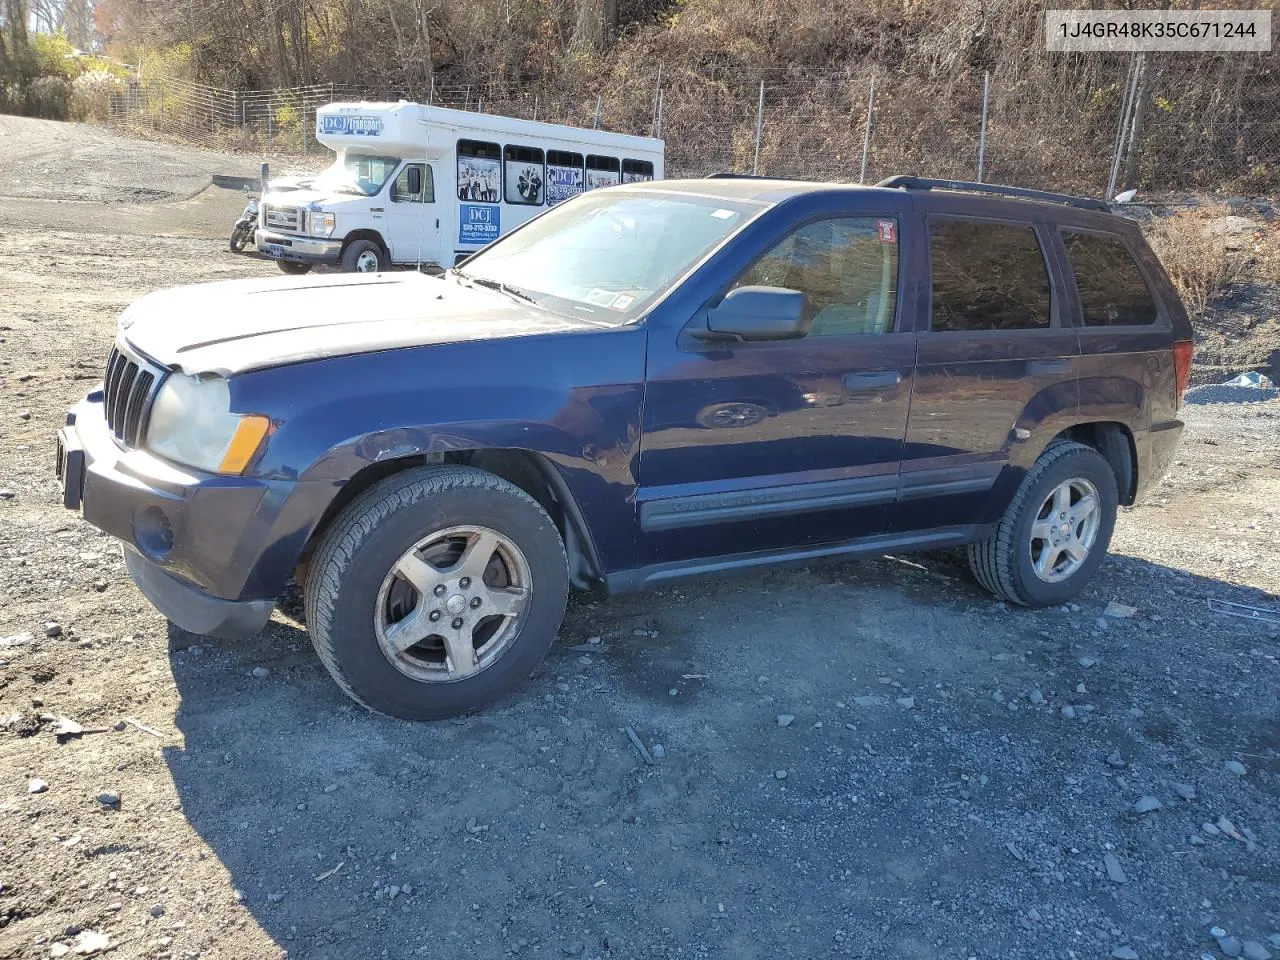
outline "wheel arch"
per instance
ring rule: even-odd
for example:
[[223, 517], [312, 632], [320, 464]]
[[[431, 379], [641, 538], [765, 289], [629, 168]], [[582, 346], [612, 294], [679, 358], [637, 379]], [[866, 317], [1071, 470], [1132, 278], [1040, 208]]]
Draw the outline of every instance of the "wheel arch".
[[576, 498], [560, 471], [547, 457], [534, 451], [516, 448], [477, 448], [443, 453], [417, 454], [371, 462], [359, 470], [338, 490], [307, 537], [295, 570], [295, 581], [305, 582], [306, 570], [317, 547], [329, 529], [350, 503], [375, 484], [397, 473], [435, 463], [471, 466], [501, 477], [531, 495], [556, 523], [568, 555], [570, 580], [573, 586], [588, 589], [603, 580], [603, 568]]
[[1110, 464], [1117, 481], [1120, 505], [1129, 506], [1135, 502], [1138, 478], [1138, 455], [1135, 439], [1131, 429], [1125, 424], [1115, 421], [1095, 421], [1075, 425], [1060, 432], [1052, 440], [1070, 440], [1078, 442], [1097, 450]]
[[389, 264], [391, 260], [389, 248], [382, 236], [378, 231], [371, 229], [358, 229], [352, 231], [343, 238], [339, 259], [343, 256], [351, 244], [359, 240], [367, 240], [375, 242], [381, 249]]

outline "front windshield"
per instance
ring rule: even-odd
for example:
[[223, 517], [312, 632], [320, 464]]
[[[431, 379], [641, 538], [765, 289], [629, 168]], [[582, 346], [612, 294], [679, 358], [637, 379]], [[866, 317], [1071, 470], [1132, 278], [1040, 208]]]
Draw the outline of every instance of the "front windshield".
[[610, 190], [583, 195], [557, 206], [470, 259], [456, 274], [463, 278], [500, 285], [558, 312], [621, 323], [634, 318], [723, 240], [738, 230], [763, 206], [755, 203], [669, 194]]
[[324, 192], [351, 193], [366, 196], [375, 196], [401, 163], [399, 158], [358, 154], [339, 154], [336, 160], [317, 177], [313, 184], [314, 189]]

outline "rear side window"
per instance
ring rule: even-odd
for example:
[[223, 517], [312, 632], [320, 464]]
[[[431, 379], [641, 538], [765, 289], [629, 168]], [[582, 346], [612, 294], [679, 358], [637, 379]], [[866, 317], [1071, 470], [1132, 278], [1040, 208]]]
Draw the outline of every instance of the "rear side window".
[[544, 185], [544, 162], [543, 151], [539, 148], [515, 145], [507, 145], [504, 149], [505, 199], [508, 204], [540, 205], [543, 201]]
[[552, 206], [584, 191], [583, 154], [557, 150], [548, 150], [546, 156], [547, 181], [546, 188], [546, 203]]
[[932, 330], [944, 332], [962, 332], [1048, 328], [1051, 320], [1051, 289], [1043, 253], [1033, 228], [1029, 226], [940, 219], [930, 221], [930, 241], [932, 280]]
[[895, 325], [898, 270], [897, 220], [880, 218], [832, 218], [807, 224], [785, 238], [744, 273], [734, 286], [772, 286], [804, 292], [814, 316], [808, 337], [841, 336], [890, 333]]
[[1157, 307], [1138, 266], [1127, 248], [1117, 237], [1063, 231], [1063, 239], [1074, 275], [1081, 305], [1084, 325], [1092, 326], [1149, 325], [1156, 321]]
[[653, 162], [628, 159], [623, 159], [622, 164], [622, 179], [624, 183], [650, 181], [654, 180], [654, 166]]
[[615, 185], [621, 182], [621, 166], [618, 158], [600, 155], [587, 155], [585, 160], [586, 174], [586, 190]]
[[457, 142], [457, 190], [459, 199], [463, 201], [497, 203], [500, 199], [499, 191], [501, 179], [501, 151], [498, 144], [464, 139]]

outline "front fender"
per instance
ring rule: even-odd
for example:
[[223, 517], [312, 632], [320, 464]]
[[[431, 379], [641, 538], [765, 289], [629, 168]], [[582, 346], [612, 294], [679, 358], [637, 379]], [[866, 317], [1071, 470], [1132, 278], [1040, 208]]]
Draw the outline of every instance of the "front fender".
[[599, 561], [606, 570], [632, 565], [634, 549], [634, 464], [638, 451], [643, 380], [644, 328], [609, 330], [609, 336], [571, 335], [440, 345], [329, 359], [251, 373], [233, 379], [232, 402], [236, 411], [265, 413], [273, 420], [274, 432], [252, 471], [265, 479], [291, 480], [295, 486], [276, 523], [271, 567], [287, 579], [312, 532], [343, 486], [361, 471], [380, 462], [427, 455], [493, 449], [532, 451], [553, 464], [573, 497], [596, 544]]

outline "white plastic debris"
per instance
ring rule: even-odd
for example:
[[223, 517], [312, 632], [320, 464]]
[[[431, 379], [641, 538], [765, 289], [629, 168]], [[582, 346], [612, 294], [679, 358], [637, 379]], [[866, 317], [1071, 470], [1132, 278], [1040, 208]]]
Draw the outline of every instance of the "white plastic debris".
[[1275, 384], [1270, 378], [1256, 371], [1249, 371], [1222, 383], [1223, 386], [1232, 386], [1251, 387], [1263, 389], [1269, 389], [1274, 388]]

